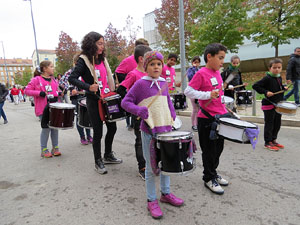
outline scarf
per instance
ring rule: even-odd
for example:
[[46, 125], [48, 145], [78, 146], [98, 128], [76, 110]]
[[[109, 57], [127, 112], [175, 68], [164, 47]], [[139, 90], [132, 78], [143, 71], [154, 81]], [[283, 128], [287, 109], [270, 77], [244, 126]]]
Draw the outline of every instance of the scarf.
[[280, 74], [274, 74], [270, 72], [267, 72], [266, 74], [272, 77], [275, 77], [276, 78], [280, 77]]
[[151, 85], [150, 83], [150, 87], [151, 89], [154, 84], [155, 84], [159, 90], [161, 90], [160, 85], [159, 86], [158, 81], [165, 81], [165, 79], [161, 77], [157, 78], [156, 79], [149, 76], [145, 76], [140, 79], [152, 81]]
[[233, 66], [230, 62], [229, 67], [229, 69], [232, 70], [238, 70], [240, 65], [239, 63], [237, 66]]

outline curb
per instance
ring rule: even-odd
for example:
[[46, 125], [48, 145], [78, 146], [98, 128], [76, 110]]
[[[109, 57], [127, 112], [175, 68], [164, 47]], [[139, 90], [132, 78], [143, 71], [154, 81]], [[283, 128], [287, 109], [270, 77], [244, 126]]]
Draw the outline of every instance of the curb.
[[[254, 116], [250, 116], [238, 115], [242, 118], [240, 119], [249, 122], [255, 123], [264, 124], [264, 117]], [[281, 120], [281, 125], [284, 126], [296, 127], [300, 127], [300, 120], [284, 119]], [[191, 115], [191, 111], [181, 111], [177, 112], [177, 115], [190, 117]]]

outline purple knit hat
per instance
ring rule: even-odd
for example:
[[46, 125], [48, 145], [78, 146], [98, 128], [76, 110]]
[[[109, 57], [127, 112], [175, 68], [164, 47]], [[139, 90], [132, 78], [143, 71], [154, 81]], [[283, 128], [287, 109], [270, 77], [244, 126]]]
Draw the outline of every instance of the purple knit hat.
[[163, 57], [163, 56], [160, 52], [156, 51], [148, 51], [150, 52], [146, 52], [144, 56], [144, 69], [146, 70], [148, 65], [152, 60], [156, 59], [161, 61], [162, 63], [163, 64], [164, 64]]

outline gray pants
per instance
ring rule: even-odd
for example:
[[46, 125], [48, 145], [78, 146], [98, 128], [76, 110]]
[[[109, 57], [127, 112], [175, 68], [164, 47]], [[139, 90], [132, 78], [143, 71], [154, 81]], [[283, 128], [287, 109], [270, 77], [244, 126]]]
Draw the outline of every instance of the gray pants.
[[[49, 128], [42, 128], [41, 135], [40, 133], [40, 138], [41, 150], [44, 150], [42, 149], [47, 148], [47, 144], [50, 132], [51, 134], [52, 147], [57, 147], [58, 145], [58, 130]], [[38, 117], [40, 118], [40, 120], [42, 119], [42, 115]]]

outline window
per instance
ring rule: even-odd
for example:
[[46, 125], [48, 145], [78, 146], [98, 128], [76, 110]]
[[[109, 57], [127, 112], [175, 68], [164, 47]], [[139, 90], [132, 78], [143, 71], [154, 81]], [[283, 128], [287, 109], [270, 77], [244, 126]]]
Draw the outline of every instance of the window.
[[44, 60], [48, 60], [49, 59], [45, 57]]

